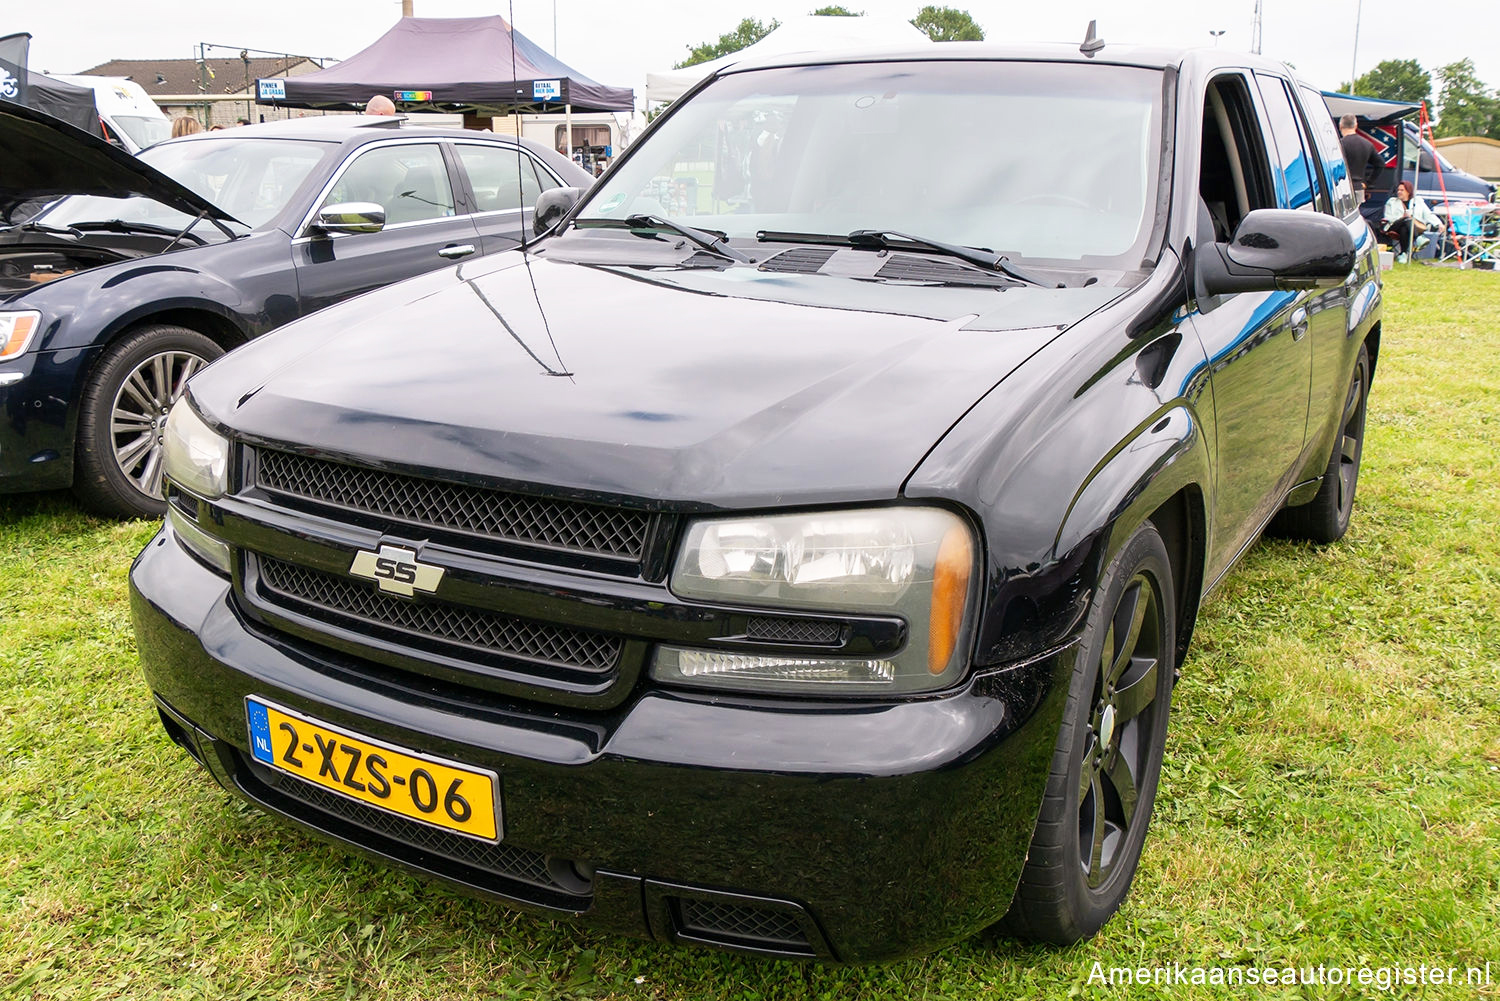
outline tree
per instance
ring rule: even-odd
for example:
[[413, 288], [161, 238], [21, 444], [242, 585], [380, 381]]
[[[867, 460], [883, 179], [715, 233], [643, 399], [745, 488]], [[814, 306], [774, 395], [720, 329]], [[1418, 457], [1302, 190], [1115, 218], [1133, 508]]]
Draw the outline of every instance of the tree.
[[910, 23], [926, 33], [934, 42], [953, 41], [983, 41], [984, 33], [968, 12], [948, 7], [928, 6], [922, 8]]
[[674, 67], [679, 69], [709, 61], [740, 50], [753, 44], [779, 26], [779, 22], [773, 19], [768, 25], [754, 18], [744, 18], [734, 31], [724, 34], [715, 42], [706, 42], [690, 47], [690, 53], [688, 58]]
[[1423, 102], [1431, 103], [1431, 75], [1415, 60], [1384, 60], [1349, 84], [1343, 85], [1346, 93], [1414, 103]]
[[1435, 131], [1439, 137], [1454, 136], [1473, 136], [1500, 138], [1500, 94], [1490, 90], [1478, 78], [1472, 60], [1466, 58], [1442, 67], [1437, 71], [1441, 84], [1438, 100], [1440, 113]]
[[863, 16], [865, 12], [853, 12], [842, 6], [836, 5], [832, 5], [819, 8], [811, 12], [811, 16]]

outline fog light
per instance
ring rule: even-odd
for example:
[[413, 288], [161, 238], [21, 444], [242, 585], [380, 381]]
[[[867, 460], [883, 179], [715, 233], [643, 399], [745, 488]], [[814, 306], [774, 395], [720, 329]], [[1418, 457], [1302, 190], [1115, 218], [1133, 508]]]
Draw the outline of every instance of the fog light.
[[728, 652], [658, 647], [651, 672], [657, 680], [708, 683], [721, 682], [741, 686], [781, 691], [800, 691], [819, 686], [875, 686], [889, 689], [894, 687], [896, 674], [894, 663], [890, 660], [732, 653]]

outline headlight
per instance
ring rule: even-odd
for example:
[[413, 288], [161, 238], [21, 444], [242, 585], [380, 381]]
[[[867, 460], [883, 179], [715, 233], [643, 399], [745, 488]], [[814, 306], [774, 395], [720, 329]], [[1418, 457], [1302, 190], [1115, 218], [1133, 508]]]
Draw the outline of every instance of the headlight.
[[754, 606], [900, 616], [907, 624], [908, 640], [902, 649], [883, 659], [822, 656], [810, 651], [786, 655], [658, 647], [651, 670], [655, 678], [703, 685], [794, 692], [814, 690], [906, 693], [946, 687], [963, 672], [966, 652], [961, 641], [971, 616], [975, 550], [971, 529], [957, 514], [934, 508], [885, 508], [752, 518], [698, 521], [691, 525], [671, 576], [670, 589], [681, 597]]
[[33, 311], [20, 311], [18, 312], [0, 312], [0, 360], [9, 359], [20, 355], [26, 350], [40, 324], [40, 313]]
[[187, 491], [207, 499], [218, 498], [227, 492], [229, 442], [206, 425], [189, 404], [187, 396], [183, 394], [170, 410], [164, 437], [163, 469], [165, 476]]

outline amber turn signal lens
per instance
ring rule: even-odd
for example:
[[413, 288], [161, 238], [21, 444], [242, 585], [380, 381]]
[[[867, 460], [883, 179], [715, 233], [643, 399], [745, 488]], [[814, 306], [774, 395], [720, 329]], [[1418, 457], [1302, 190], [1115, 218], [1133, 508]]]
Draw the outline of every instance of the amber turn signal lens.
[[940, 544], [936, 562], [932, 592], [929, 640], [928, 668], [932, 675], [941, 674], [948, 666], [960, 633], [973, 561], [969, 532], [956, 526], [946, 532]]
[[[40, 316], [34, 312], [16, 314], [6, 317], [0, 317], [0, 337], [4, 337], [0, 344], [0, 359], [9, 358], [20, 354], [25, 348]], [[3, 323], [8, 319], [9, 323]], [[8, 326], [9, 330], [4, 329]]]

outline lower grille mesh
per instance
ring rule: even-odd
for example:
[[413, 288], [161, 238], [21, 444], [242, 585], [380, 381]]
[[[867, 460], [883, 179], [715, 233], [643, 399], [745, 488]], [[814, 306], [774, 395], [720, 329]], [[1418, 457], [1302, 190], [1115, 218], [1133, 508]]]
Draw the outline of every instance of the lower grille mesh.
[[790, 912], [719, 901], [679, 898], [680, 927], [683, 932], [733, 944], [738, 942], [807, 948], [809, 943], [795, 915]]
[[275, 602], [282, 598], [427, 637], [505, 656], [603, 673], [615, 667], [621, 653], [621, 640], [607, 635], [536, 623], [475, 609], [439, 603], [411, 601], [382, 594], [375, 588], [334, 575], [263, 556], [259, 562], [263, 593]]
[[449, 833], [357, 802], [257, 764], [250, 764], [256, 779], [269, 788], [316, 811], [339, 818], [416, 848], [496, 875], [552, 890], [566, 892], [549, 877], [546, 857], [540, 853], [512, 846], [481, 841]]
[[804, 620], [773, 617], [752, 617], [748, 622], [746, 634], [749, 639], [765, 642], [796, 644], [830, 645], [839, 642], [842, 630], [838, 623], [813, 620]]

